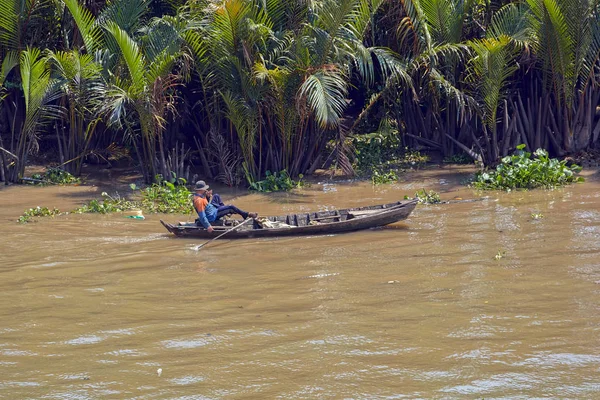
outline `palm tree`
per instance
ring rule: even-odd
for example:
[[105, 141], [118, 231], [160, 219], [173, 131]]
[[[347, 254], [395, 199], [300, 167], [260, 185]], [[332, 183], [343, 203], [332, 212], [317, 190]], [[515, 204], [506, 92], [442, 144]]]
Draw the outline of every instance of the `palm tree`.
[[[15, 117], [12, 124], [13, 136], [10, 141], [10, 150], [5, 148], [0, 137], [0, 147], [3, 158], [7, 155], [14, 160], [15, 167], [9, 174], [7, 169], [8, 161], [4, 159], [5, 178], [14, 182], [22, 177], [29, 152], [37, 147], [37, 135], [41, 127], [57, 114], [57, 109], [49, 103], [55, 99], [55, 90], [54, 83], [50, 78], [46, 58], [42, 56], [40, 50], [26, 47], [36, 38], [31, 34], [39, 24], [35, 22], [40, 10], [48, 5], [42, 2], [19, 0], [0, 0], [0, 59], [2, 60], [0, 74], [0, 110], [6, 105], [4, 98], [11, 97], [15, 108], [12, 113]], [[7, 90], [6, 81], [18, 66], [20, 74], [12, 75], [19, 85], [15, 87], [14, 82], [11, 90]], [[25, 102], [25, 120], [17, 118], [19, 114], [18, 109], [22, 104], [23, 98]]]
[[497, 114], [508, 80], [519, 67], [514, 59], [515, 51], [507, 36], [502, 36], [498, 39], [484, 39], [470, 42], [470, 46], [474, 50], [475, 56], [469, 60], [471, 68], [471, 81], [476, 89], [476, 95], [481, 105], [481, 117], [485, 125], [491, 132], [491, 138], [486, 131], [485, 138], [488, 151], [485, 161], [492, 162], [498, 159], [501, 155], [498, 147], [497, 120]]
[[[499, 10], [493, 21], [493, 32], [496, 36], [505, 35], [527, 50], [531, 49], [534, 55], [533, 62], [539, 76], [531, 76], [542, 84], [543, 98], [549, 99], [544, 106], [542, 122], [549, 119], [547, 132], [562, 152], [576, 151], [585, 148], [598, 137], [592, 134], [600, 129], [600, 122], [595, 122], [595, 108], [600, 98], [595, 73], [600, 57], [600, 16], [597, 3], [586, 0], [529, 0], [523, 5], [510, 4]], [[540, 113], [535, 108], [532, 113]], [[528, 119], [533, 119], [531, 112]]]
[[96, 125], [99, 120], [96, 116], [96, 110], [101, 100], [100, 96], [102, 92], [101, 67], [90, 54], [82, 54], [75, 50], [68, 52], [49, 52], [48, 59], [55, 68], [58, 81], [66, 99], [67, 118], [66, 123], [68, 130], [68, 135], [63, 135], [63, 140], [59, 142], [59, 150], [62, 157], [66, 159], [62, 161], [70, 172], [76, 175], [81, 173], [82, 161], [86, 154], [95, 130]]
[[[206, 42], [204, 46], [196, 46], [202, 49], [202, 57], [212, 68], [203, 67], [199, 70], [204, 91], [219, 93], [224, 107], [224, 114], [237, 137], [244, 159], [244, 168], [249, 180], [256, 179], [268, 169], [286, 169], [293, 175], [305, 170], [313, 162], [332, 132], [338, 130], [348, 102], [348, 89], [354, 73], [369, 84], [374, 83], [377, 65], [385, 76], [400, 71], [398, 60], [386, 49], [364, 46], [363, 39], [374, 14], [383, 2], [378, 0], [329, 0], [318, 2], [271, 0], [263, 1], [225, 0], [203, 3], [201, 7], [191, 9], [197, 18], [207, 22], [201, 29]], [[306, 16], [304, 24], [299, 23], [298, 16]]]
[[48, 124], [51, 120], [60, 118], [62, 109], [54, 103], [60, 98], [61, 92], [57, 81], [51, 78], [50, 70], [46, 55], [42, 57], [41, 50], [34, 48], [29, 48], [20, 52], [20, 75], [25, 105], [25, 118], [19, 134], [15, 154], [17, 158], [16, 165], [10, 177], [11, 181], [16, 182], [23, 177], [28, 155], [38, 148], [37, 136]]
[[[167, 113], [173, 108], [173, 90], [180, 78], [173, 70], [176, 63], [181, 55], [178, 51], [173, 53], [173, 49], [166, 48], [159, 51], [151, 45], [154, 50], [149, 52], [150, 57], [145, 56], [140, 47], [127, 33], [114, 23], [108, 23], [106, 29], [112, 36], [119, 47], [123, 65], [127, 73], [109, 82], [102, 107], [102, 112], [108, 116], [108, 120], [114, 125], [125, 128], [130, 136], [138, 154], [146, 182], [152, 182], [157, 174], [156, 158], [157, 150], [161, 160], [161, 173], [167, 174], [165, 162], [162, 135], [164, 131]], [[140, 132], [139, 143], [135, 134], [136, 130]]]
[[403, 60], [410, 78], [398, 74], [387, 81], [384, 89], [372, 98], [365, 111], [370, 110], [381, 98], [387, 98], [389, 103], [394, 104], [397, 125], [404, 128], [409, 137], [427, 144], [438, 146], [444, 154], [452, 152], [452, 147], [446, 137], [457, 143], [457, 125], [467, 117], [469, 112], [476, 107], [475, 101], [462, 90], [461, 83], [464, 71], [463, 62], [470, 52], [464, 38], [465, 22], [471, 10], [471, 3], [460, 0], [402, 0], [400, 17], [396, 25], [397, 49]]
[[[152, 182], [157, 174], [156, 154], [159, 154], [161, 174], [167, 174], [163, 144], [163, 134], [168, 112], [173, 110], [173, 97], [175, 87], [182, 77], [173, 70], [182, 57], [183, 36], [188, 28], [175, 18], [169, 17], [154, 20], [146, 27], [141, 26], [139, 20], [147, 6], [145, 0], [122, 0], [130, 5], [127, 9], [123, 9], [124, 4], [119, 2], [110, 4], [96, 19], [75, 0], [67, 0], [66, 4], [75, 19], [88, 53], [94, 52], [103, 67], [106, 85], [102, 94], [103, 99], [99, 112], [107, 117], [109, 125], [125, 131], [127, 137], [135, 148], [146, 183]], [[139, 44], [126, 30], [142, 32]]]

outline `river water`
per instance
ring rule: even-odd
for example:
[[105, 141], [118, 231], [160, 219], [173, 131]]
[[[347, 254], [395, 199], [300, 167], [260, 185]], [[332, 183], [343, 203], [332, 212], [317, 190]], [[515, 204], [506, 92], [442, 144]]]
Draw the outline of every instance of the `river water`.
[[39, 205], [69, 210], [99, 192], [87, 187], [11, 187], [0, 191], [0, 399], [395, 399], [527, 399], [534, 398], [587, 399], [600, 398], [600, 182], [591, 172], [587, 182], [559, 190], [480, 194], [459, 185], [466, 175], [459, 169], [446, 168], [415, 173], [399, 184], [374, 187], [367, 183], [344, 182], [317, 184], [292, 194], [238, 196], [232, 203], [265, 215], [396, 201], [422, 188], [440, 190], [443, 199], [489, 197], [481, 201], [417, 207], [407, 221], [382, 229], [333, 236], [217, 241], [197, 252], [192, 249], [199, 241], [170, 237], [158, 220], [178, 221], [189, 217], [149, 215], [145, 221], [127, 219], [120, 215], [69, 215], [22, 225], [13, 222], [27, 208]]

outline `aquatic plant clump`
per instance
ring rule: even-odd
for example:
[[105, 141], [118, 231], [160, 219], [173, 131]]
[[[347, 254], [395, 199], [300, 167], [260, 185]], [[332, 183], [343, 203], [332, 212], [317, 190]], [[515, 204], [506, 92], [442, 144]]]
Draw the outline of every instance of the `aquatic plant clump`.
[[371, 179], [373, 185], [388, 184], [392, 183], [397, 182], [399, 178], [397, 172], [394, 170], [390, 170], [386, 172], [381, 171], [377, 168], [372, 170]]
[[190, 199], [191, 193], [185, 184], [177, 185], [167, 181], [164, 181], [158, 184], [154, 184], [142, 190], [141, 191], [142, 200], [141, 203], [141, 208], [148, 212], [155, 213], [169, 213], [190, 214], [193, 210]]
[[281, 171], [272, 173], [266, 170], [265, 179], [260, 181], [250, 181], [250, 189], [259, 192], [268, 192], [289, 191], [295, 188], [299, 188], [304, 186], [303, 175], [300, 173], [298, 181], [292, 179], [285, 169]]
[[437, 192], [433, 191], [427, 191], [424, 189], [420, 190], [415, 193], [415, 197], [418, 201], [419, 204], [436, 204], [441, 203], [441, 199], [439, 194]]
[[17, 222], [21, 223], [25, 223], [32, 222], [32, 218], [37, 217], [45, 217], [49, 216], [53, 217], [62, 213], [57, 208], [51, 209], [44, 207], [38, 207], [27, 210], [18, 218]]
[[[185, 185], [176, 185], [167, 181], [163, 181], [158, 184], [154, 184], [144, 189], [140, 190], [141, 200], [139, 201], [128, 200], [120, 197], [118, 194], [111, 196], [106, 193], [102, 193], [103, 200], [100, 201], [95, 199], [75, 210], [76, 213], [105, 213], [120, 212], [141, 209], [149, 213], [167, 213], [190, 214], [193, 210], [190, 199], [191, 193]], [[137, 186], [132, 185], [132, 190], [138, 190]]]
[[55, 167], [50, 167], [42, 174], [33, 174], [31, 177], [32, 181], [25, 181], [31, 183], [38, 183], [42, 185], [50, 183], [53, 184], [77, 184], [81, 183], [81, 180], [70, 173], [62, 169]]
[[105, 214], [115, 212], [127, 211], [139, 208], [140, 204], [137, 202], [124, 199], [117, 194], [113, 196], [108, 195], [105, 191], [102, 194], [103, 199], [101, 201], [94, 199], [73, 211], [73, 213], [98, 213]]
[[577, 165], [568, 166], [566, 161], [548, 157], [548, 152], [542, 149], [537, 150], [533, 153], [534, 159], [531, 153], [524, 151], [526, 145], [518, 145], [516, 154], [503, 158], [495, 170], [478, 173], [472, 183], [473, 187], [484, 190], [507, 190], [518, 189], [551, 188], [562, 186], [576, 182], [583, 182], [584, 178], [575, 175], [583, 168]]
[[408, 167], [419, 167], [424, 165], [429, 162], [430, 158], [427, 154], [422, 153], [418, 150], [412, 150], [405, 146], [403, 154], [397, 162], [401, 165]]
[[[169, 213], [188, 214], [192, 213], [193, 209], [190, 198], [191, 194], [190, 190], [185, 186], [185, 180], [179, 179], [179, 186], [167, 181], [161, 181], [146, 188], [140, 190], [140, 192], [141, 200], [131, 200], [121, 197], [118, 193], [111, 196], [105, 192], [101, 193], [102, 199], [94, 199], [72, 211], [72, 213], [82, 214], [83, 213], [96, 213], [105, 214], [117, 212], [122, 212], [140, 209], [148, 213]], [[62, 214], [58, 209], [50, 210], [45, 207], [38, 207], [36, 208], [27, 210], [17, 221], [21, 223], [26, 223], [30, 221], [32, 217], [37, 217], [54, 216]], [[136, 192], [139, 188], [134, 183], [130, 187]]]
[[366, 173], [389, 161], [399, 157], [401, 150], [401, 143], [399, 135], [389, 132], [376, 132], [370, 134], [358, 135], [351, 138], [350, 143], [354, 153], [355, 162], [353, 166], [360, 172]]
[[355, 161], [353, 167], [362, 175], [368, 175], [380, 170], [385, 167], [410, 168], [416, 168], [421, 167], [427, 163], [430, 159], [429, 155], [424, 154], [417, 150], [412, 150], [407, 147], [403, 147], [400, 138], [397, 132], [385, 133], [376, 132], [374, 133], [356, 136], [351, 139], [350, 144], [353, 149], [354, 157]]

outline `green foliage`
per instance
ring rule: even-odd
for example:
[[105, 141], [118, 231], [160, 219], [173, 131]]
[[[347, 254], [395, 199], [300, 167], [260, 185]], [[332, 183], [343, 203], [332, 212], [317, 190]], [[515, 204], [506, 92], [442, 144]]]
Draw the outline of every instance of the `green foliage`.
[[485, 39], [469, 42], [476, 56], [470, 60], [473, 80], [479, 96], [480, 104], [482, 104], [482, 119], [492, 130], [496, 130], [498, 107], [503, 98], [503, 94], [506, 84], [511, 76], [518, 68], [518, 64], [513, 61], [515, 54], [515, 48], [510, 42], [509, 37], [502, 36], [498, 39]]
[[429, 157], [407, 147], [402, 147], [402, 142], [397, 130], [394, 127], [394, 123], [388, 118], [384, 118], [381, 122], [378, 131], [370, 134], [360, 135], [352, 137], [351, 142], [351, 146], [354, 150], [355, 160], [355, 167], [361, 175], [370, 175], [371, 181], [374, 185], [394, 183], [398, 181], [398, 173], [404, 168], [410, 168], [421, 165], [428, 161]]
[[[190, 198], [191, 192], [186, 188], [184, 179], [177, 179], [178, 185], [171, 182], [163, 180], [158, 176], [159, 182], [140, 191], [141, 201], [136, 201], [125, 199], [116, 194], [112, 196], [104, 192], [101, 194], [102, 200], [94, 199], [71, 212], [74, 213], [96, 213], [105, 214], [140, 209], [150, 213], [169, 213], [188, 214], [193, 211]], [[37, 207], [26, 211], [17, 221], [23, 223], [29, 222], [32, 217], [42, 217], [59, 215], [60, 211], [56, 209], [50, 210], [45, 207]], [[134, 191], [139, 189], [135, 184], [129, 185]]]
[[399, 136], [393, 132], [377, 132], [369, 134], [361, 135], [352, 137], [351, 144], [353, 148], [356, 161], [355, 167], [358, 171], [365, 172], [370, 170], [384, 163], [398, 158], [402, 151], [402, 144]]
[[135, 209], [139, 207], [139, 203], [121, 198], [118, 194], [111, 196], [104, 192], [103, 191], [101, 201], [94, 199], [90, 201], [86, 204], [74, 210], [73, 213], [98, 213], [105, 214], [115, 212], [120, 212]]
[[[282, 190], [274, 177], [257, 182], [271, 165], [282, 165], [293, 176], [316, 164], [324, 141], [333, 140], [346, 158], [345, 133], [356, 134], [361, 119], [389, 115], [374, 134], [353, 137], [357, 170], [380, 180], [381, 170], [424, 164], [425, 156], [404, 151], [398, 131], [410, 133], [410, 141], [434, 148], [447, 148], [448, 140], [460, 142], [462, 149], [477, 148], [484, 162], [494, 162], [511, 144], [507, 129], [526, 133], [529, 143], [547, 143], [547, 135], [554, 135], [553, 147], [570, 152], [589, 146], [594, 124], [587, 123], [589, 109], [595, 107], [600, 40], [598, 2], [586, 0], [529, 0], [518, 2], [467, 2], [460, 0], [336, 0], [302, 1], [266, 0], [216, 0], [151, 2], [144, 0], [37, 2], [14, 0], [0, 0], [0, 94], [14, 110], [13, 135], [10, 145], [9, 180], [20, 180], [29, 155], [54, 134], [52, 124], [57, 118], [65, 168], [77, 175], [84, 157], [115, 138], [135, 151], [148, 184], [158, 171], [168, 171], [166, 156], [174, 142], [193, 145], [192, 139], [200, 139], [203, 165], [232, 183], [240, 165], [257, 190]], [[208, 133], [226, 137], [227, 159], [213, 147]], [[337, 156], [338, 164], [348, 167], [347, 160]], [[482, 127], [482, 134], [468, 135]], [[169, 15], [162, 15], [168, 2]], [[538, 120], [535, 115], [551, 115]]]
[[398, 181], [398, 176], [396, 170], [390, 170], [387, 172], [383, 172], [376, 168], [372, 170], [371, 179], [373, 185], [386, 184], [393, 183]]
[[55, 216], [60, 214], [59, 210], [55, 208], [53, 209], [49, 209], [46, 207], [39, 207], [39, 206], [35, 208], [31, 208], [25, 211], [23, 215], [18, 218], [17, 222], [22, 223], [26, 223], [31, 222], [33, 217], [40, 217]]
[[400, 164], [409, 167], [416, 167], [421, 166], [425, 164], [429, 161], [430, 157], [428, 155], [424, 154], [417, 150], [412, 150], [405, 146], [404, 151], [402, 156], [399, 161]]
[[525, 145], [518, 145], [516, 154], [504, 157], [495, 170], [481, 172], [476, 175], [475, 180], [472, 184], [475, 188], [486, 190], [500, 190], [546, 188], [551, 188], [566, 185], [575, 182], [583, 182], [584, 178], [575, 176], [582, 169], [577, 165], [567, 166], [567, 160], [550, 159], [546, 150], [538, 149], [532, 154], [536, 157], [531, 158], [531, 153], [524, 151]]
[[[190, 199], [191, 193], [185, 185], [186, 181], [180, 178], [176, 180], [177, 184], [164, 180], [159, 175], [155, 179], [159, 182], [140, 190], [141, 201], [133, 201], [122, 198], [117, 194], [115, 196], [111, 196], [106, 193], [102, 193], [103, 200], [99, 201], [95, 199], [74, 211], [78, 213], [100, 213], [104, 214], [114, 212], [119, 212], [137, 209], [142, 209], [149, 213], [167, 213], [190, 214], [193, 210]], [[135, 184], [129, 185], [134, 191], [139, 189]]]
[[162, 180], [142, 190], [141, 193], [142, 198], [141, 207], [145, 210], [152, 213], [169, 213], [190, 214], [193, 210], [190, 199], [191, 193], [185, 185], [185, 179], [178, 178], [178, 185], [170, 181]]
[[427, 191], [424, 189], [420, 190], [415, 193], [415, 197], [418, 201], [419, 204], [436, 204], [441, 203], [440, 195], [437, 192], [433, 191]]
[[44, 181], [39, 184], [51, 183], [58, 184], [78, 184], [82, 181], [68, 172], [64, 170], [57, 167], [45, 169], [47, 170], [42, 174], [33, 174], [31, 178], [42, 181]]
[[[47, 58], [39, 48], [28, 48], [20, 51], [18, 60], [24, 105], [24, 118], [16, 136], [18, 140], [14, 149], [15, 166], [10, 173], [8, 179], [16, 183], [24, 176], [25, 168], [29, 154], [39, 145], [38, 141], [40, 133], [47, 129], [52, 121], [61, 117], [62, 107], [56, 102], [60, 97], [61, 93], [58, 83], [51, 75], [51, 70]], [[10, 68], [6, 68], [3, 60], [2, 65], [2, 71], [0, 75], [4, 75], [9, 69], [17, 67], [11, 63], [17, 61], [11, 56]], [[2, 28], [0, 28], [0, 43], [2, 35]], [[0, 44], [0, 55], [3, 51]]]
[[443, 161], [444, 163], [455, 164], [471, 164], [474, 162], [473, 158], [468, 155], [464, 153], [458, 153], [448, 157], [445, 157]]
[[392, 128], [389, 121], [384, 119], [381, 124], [379, 131], [369, 134], [353, 136], [351, 140], [351, 145], [354, 150], [355, 162], [354, 167], [362, 174], [367, 175], [371, 174], [374, 180], [379, 178], [382, 169], [386, 169], [385, 167], [411, 168], [421, 166], [429, 161], [429, 157], [417, 150], [412, 150], [407, 147], [403, 147], [401, 139], [396, 130]]
[[297, 182], [291, 178], [286, 170], [281, 170], [283, 171], [271, 173], [270, 171], [266, 171], [266, 176], [264, 180], [254, 182], [250, 182], [250, 189], [259, 192], [266, 192], [289, 191], [295, 188], [303, 187], [305, 183], [302, 181], [303, 175], [299, 174], [299, 179]]

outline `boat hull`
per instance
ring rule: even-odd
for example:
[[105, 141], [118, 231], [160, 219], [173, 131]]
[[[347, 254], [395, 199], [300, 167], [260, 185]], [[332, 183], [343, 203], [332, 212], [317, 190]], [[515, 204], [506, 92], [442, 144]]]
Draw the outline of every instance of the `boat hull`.
[[[227, 239], [242, 238], [250, 238], [331, 234], [348, 232], [384, 226], [406, 219], [414, 209], [417, 203], [416, 199], [380, 205], [330, 211], [288, 215], [267, 218], [275, 223], [289, 224], [289, 227], [262, 228], [255, 222], [231, 231], [223, 237]], [[161, 220], [162, 225], [170, 232], [179, 237], [188, 237], [212, 239], [233, 228], [235, 225], [217, 226], [211, 233], [193, 223], [170, 224]]]

